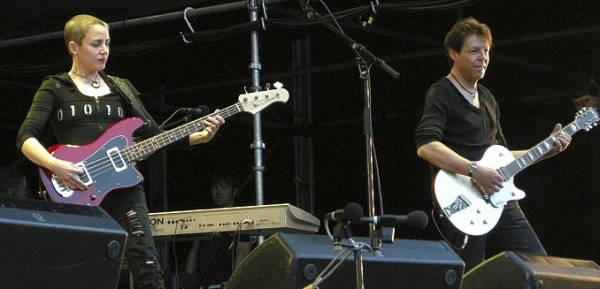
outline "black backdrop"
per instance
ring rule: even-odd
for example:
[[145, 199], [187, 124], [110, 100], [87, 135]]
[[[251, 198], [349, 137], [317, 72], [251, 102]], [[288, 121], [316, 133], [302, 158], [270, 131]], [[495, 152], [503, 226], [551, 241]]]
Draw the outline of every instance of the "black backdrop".
[[[598, 74], [600, 35], [599, 5], [597, 1], [490, 1], [469, 1], [460, 7], [414, 11], [379, 9], [374, 24], [367, 29], [360, 28], [360, 14], [340, 20], [347, 32], [397, 69], [401, 76], [396, 81], [374, 68], [372, 72], [373, 84], [374, 129], [386, 213], [404, 213], [416, 209], [428, 210], [430, 206], [428, 166], [415, 155], [413, 132], [421, 112], [423, 96], [429, 85], [447, 73], [448, 65], [440, 44], [446, 31], [461, 16], [474, 16], [491, 26], [495, 39], [491, 63], [483, 83], [494, 92], [502, 110], [502, 124], [511, 148], [528, 148], [544, 138], [556, 122], [570, 123], [575, 111], [571, 101], [590, 77]], [[281, 81], [292, 89], [292, 43], [306, 37], [310, 39], [311, 84], [313, 125], [304, 127], [292, 126], [293, 109], [290, 103], [271, 107], [264, 113], [265, 167], [265, 203], [295, 202], [293, 140], [296, 134], [314, 138], [315, 215], [320, 217], [350, 201], [356, 201], [366, 207], [366, 177], [361, 119], [363, 105], [362, 84], [358, 78], [353, 55], [347, 45], [320, 26], [282, 25], [268, 21], [267, 30], [260, 30], [263, 82]], [[186, 29], [184, 22], [180, 20], [112, 30], [113, 47], [107, 73], [129, 78], [143, 94], [147, 104], [163, 103], [171, 107], [205, 104], [214, 109], [232, 104], [245, 86], [250, 86], [248, 67], [250, 59], [249, 37], [247, 31], [221, 32], [199, 37], [190, 45], [183, 44], [177, 33]], [[597, 243], [600, 235], [594, 231], [600, 218], [596, 213], [600, 201], [598, 163], [598, 131], [576, 135], [569, 150], [555, 158], [533, 166], [519, 175], [515, 182], [529, 194], [521, 204], [550, 254], [566, 257], [600, 260]], [[5, 138], [1, 149], [4, 181], [8, 182], [17, 171], [32, 175], [33, 168], [24, 161], [14, 146], [15, 135], [36, 89], [44, 75], [67, 70], [70, 66], [61, 38], [22, 45], [0, 48], [0, 81], [3, 111], [0, 115], [0, 127]], [[253, 156], [249, 148], [252, 141], [251, 116], [241, 115], [230, 119], [211, 143], [195, 147], [188, 151], [168, 150], [166, 160], [169, 210], [209, 207], [208, 177], [221, 167], [233, 168], [245, 179], [252, 172]], [[188, 5], [197, 8], [231, 1], [173, 1], [157, 4], [152, 1], [77, 1], [61, 0], [48, 3], [14, 3], [1, 9], [7, 17], [0, 21], [1, 41], [61, 30], [66, 18], [78, 13], [91, 13], [109, 22], [181, 10]], [[247, 11], [239, 10], [196, 18], [192, 22], [198, 32], [224, 28], [248, 21]], [[267, 6], [270, 19], [301, 19], [303, 15], [296, 1]], [[334, 12], [366, 5], [369, 1], [327, 1]], [[247, 203], [253, 202], [253, 180], [249, 179], [240, 199]], [[432, 233], [401, 230], [400, 237], [437, 238]], [[168, 109], [159, 107], [153, 111], [159, 121], [165, 117]], [[317, 1], [312, 1], [317, 10], [326, 13]], [[386, 4], [407, 3], [403, 1], [379, 1]], [[306, 95], [290, 95], [300, 99]]]

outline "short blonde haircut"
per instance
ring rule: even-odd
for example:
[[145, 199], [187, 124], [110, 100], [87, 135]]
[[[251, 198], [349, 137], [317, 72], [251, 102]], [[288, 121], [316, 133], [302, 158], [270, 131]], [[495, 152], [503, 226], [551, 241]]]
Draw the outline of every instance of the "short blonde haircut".
[[93, 25], [102, 25], [108, 29], [109, 25], [105, 22], [93, 16], [85, 14], [81, 14], [73, 17], [68, 21], [66, 23], [64, 29], [64, 39], [67, 50], [71, 53], [68, 47], [70, 41], [73, 41], [80, 45], [89, 27]]

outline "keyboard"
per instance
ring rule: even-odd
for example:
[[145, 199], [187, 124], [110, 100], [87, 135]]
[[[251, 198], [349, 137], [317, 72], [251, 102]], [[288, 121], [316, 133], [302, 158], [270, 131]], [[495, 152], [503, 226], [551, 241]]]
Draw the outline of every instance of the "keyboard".
[[320, 220], [311, 214], [288, 203], [283, 204], [277, 204], [223, 208], [206, 209], [149, 213], [150, 222], [153, 236], [171, 236], [195, 234], [205, 234], [219, 232], [239, 232], [250, 235], [268, 235], [278, 232], [300, 233], [319, 232]]

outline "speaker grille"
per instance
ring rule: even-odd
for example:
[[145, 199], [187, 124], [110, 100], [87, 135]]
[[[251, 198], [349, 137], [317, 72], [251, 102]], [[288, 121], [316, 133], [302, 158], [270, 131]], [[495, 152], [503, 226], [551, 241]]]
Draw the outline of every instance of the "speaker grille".
[[116, 288], [120, 263], [127, 234], [108, 214], [98, 207], [91, 207], [57, 204], [39, 201], [5, 199], [0, 197], [0, 255], [3, 259], [0, 263], [0, 288], [37, 289], [41, 288], [50, 289], [105, 289]]
[[[249, 289], [262, 288], [285, 289], [302, 288], [311, 283], [316, 275], [320, 273], [338, 252], [334, 250], [331, 241], [324, 235], [292, 234], [283, 234], [279, 233], [269, 238], [246, 257], [227, 283], [226, 289]], [[398, 239], [394, 244], [384, 244], [382, 251], [384, 256], [375, 256], [369, 253], [363, 253], [365, 288], [389, 289], [459, 289], [464, 268], [464, 263], [445, 243], [437, 241], [429, 241], [407, 240]], [[332, 276], [318, 286], [322, 289], [345, 288], [355, 288], [355, 273], [353, 256], [350, 256]], [[366, 242], [369, 240], [358, 238], [358, 240]]]
[[468, 272], [463, 279], [463, 289], [476, 289], [485, 288], [489, 289], [512, 288], [518, 289], [523, 288], [564, 289], [596, 289], [600, 288], [600, 267], [592, 261], [543, 256], [532, 255], [508, 251], [499, 254], [485, 261]]

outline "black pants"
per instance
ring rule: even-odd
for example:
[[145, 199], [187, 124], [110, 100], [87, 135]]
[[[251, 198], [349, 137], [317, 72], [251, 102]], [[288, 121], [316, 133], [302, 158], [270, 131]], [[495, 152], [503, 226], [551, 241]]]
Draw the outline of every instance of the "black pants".
[[[156, 250], [150, 227], [144, 191], [142, 185], [131, 188], [113, 191], [105, 198], [101, 205], [129, 234], [125, 250], [125, 256], [130, 270], [133, 276], [135, 286], [139, 289], [165, 289], [163, 273], [158, 262], [158, 254]], [[135, 213], [133, 217], [128, 217], [127, 215], [132, 209]]]
[[465, 248], [459, 252], [460, 256], [466, 262], [465, 272], [482, 262], [486, 257], [486, 251], [491, 256], [504, 251], [515, 251], [540, 255], [547, 256], [546, 252], [537, 236], [520, 207], [517, 201], [510, 201], [504, 209], [499, 222], [493, 230], [486, 234], [481, 236], [470, 236]]

